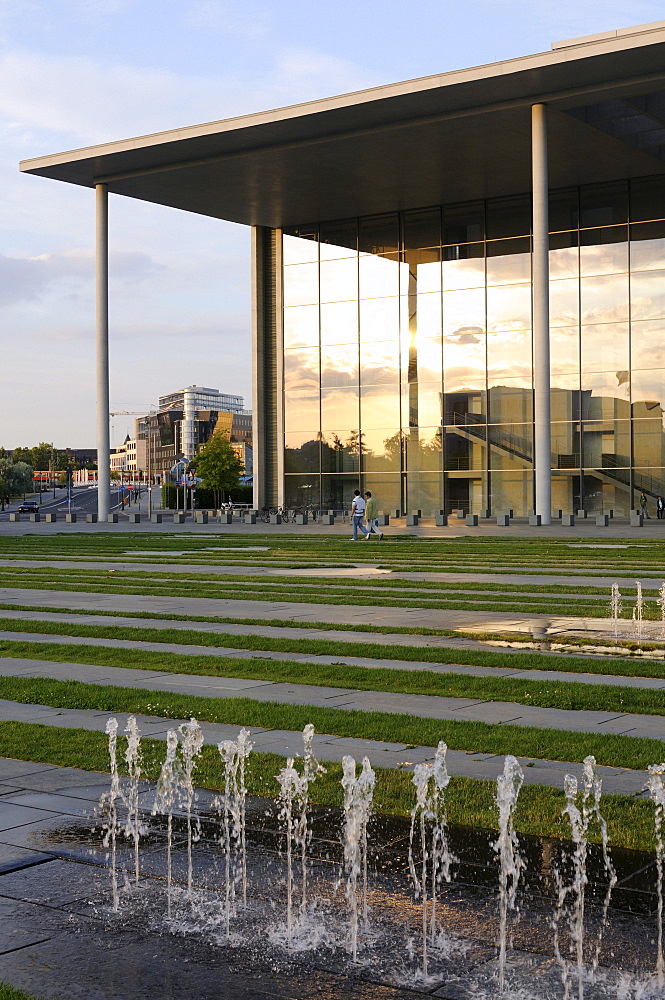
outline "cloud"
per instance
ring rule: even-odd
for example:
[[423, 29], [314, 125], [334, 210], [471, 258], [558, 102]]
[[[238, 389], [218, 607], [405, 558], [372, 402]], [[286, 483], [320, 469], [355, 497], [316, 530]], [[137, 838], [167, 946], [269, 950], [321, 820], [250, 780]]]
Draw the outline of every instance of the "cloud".
[[252, 4], [250, 16], [247, 5], [241, 0], [194, 0], [184, 18], [185, 23], [194, 27], [251, 41], [262, 39], [268, 35], [272, 21], [271, 13], [264, 5]]

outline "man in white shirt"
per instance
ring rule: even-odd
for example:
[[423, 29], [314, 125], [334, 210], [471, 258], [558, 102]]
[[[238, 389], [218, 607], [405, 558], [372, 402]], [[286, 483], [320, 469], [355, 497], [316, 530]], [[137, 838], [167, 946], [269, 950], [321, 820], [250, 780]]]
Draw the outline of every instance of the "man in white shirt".
[[355, 490], [351, 509], [353, 533], [352, 540], [354, 541], [358, 540], [358, 527], [362, 530], [366, 538], [371, 534], [363, 524], [366, 506], [365, 501], [359, 490]]

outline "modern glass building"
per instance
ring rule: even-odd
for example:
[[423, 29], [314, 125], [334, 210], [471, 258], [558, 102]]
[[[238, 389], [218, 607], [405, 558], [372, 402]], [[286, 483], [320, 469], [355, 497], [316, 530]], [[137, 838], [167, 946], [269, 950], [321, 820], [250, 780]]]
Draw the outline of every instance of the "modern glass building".
[[547, 523], [551, 510], [628, 513], [643, 490], [652, 499], [665, 492], [665, 21], [554, 44], [549, 52], [226, 121], [27, 161], [21, 169], [97, 189], [100, 371], [103, 383], [108, 191], [253, 226], [254, 479], [256, 506], [309, 503], [329, 509], [348, 505], [354, 488], [372, 489], [384, 510], [538, 512]]

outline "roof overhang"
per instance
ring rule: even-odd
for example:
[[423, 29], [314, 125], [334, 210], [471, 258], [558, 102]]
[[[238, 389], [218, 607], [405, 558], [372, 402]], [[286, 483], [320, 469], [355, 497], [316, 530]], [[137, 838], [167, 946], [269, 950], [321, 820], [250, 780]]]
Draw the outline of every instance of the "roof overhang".
[[567, 112], [590, 106], [665, 91], [665, 21], [652, 25], [554, 45], [552, 51], [459, 71], [442, 74], [289, 107], [23, 161], [22, 171], [88, 187], [104, 182], [110, 192], [247, 225], [281, 226], [525, 192], [531, 185], [530, 105], [543, 101], [549, 106], [549, 151], [550, 185], [554, 188], [665, 172], [665, 163], [647, 151], [597, 129]]

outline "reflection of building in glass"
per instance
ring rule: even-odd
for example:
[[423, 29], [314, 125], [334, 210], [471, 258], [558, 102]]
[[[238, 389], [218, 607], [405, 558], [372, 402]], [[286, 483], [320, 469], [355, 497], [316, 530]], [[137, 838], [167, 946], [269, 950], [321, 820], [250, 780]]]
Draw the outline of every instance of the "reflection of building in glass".
[[[665, 494], [665, 22], [555, 44], [550, 52], [237, 119], [28, 161], [24, 170], [109, 191], [253, 226], [253, 304], [255, 499], [257, 506], [308, 502], [325, 507], [347, 505], [357, 485], [371, 489], [384, 509], [530, 511], [545, 495], [553, 508], [628, 511], [640, 493]], [[176, 454], [191, 455], [210, 434], [219, 409], [192, 387], [162, 400], [163, 407], [142, 426], [154, 446], [155, 467], [168, 468]]]

